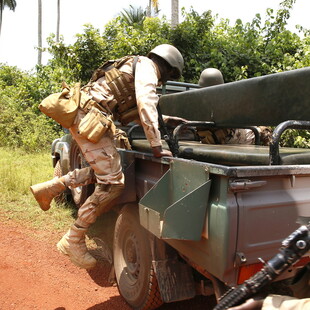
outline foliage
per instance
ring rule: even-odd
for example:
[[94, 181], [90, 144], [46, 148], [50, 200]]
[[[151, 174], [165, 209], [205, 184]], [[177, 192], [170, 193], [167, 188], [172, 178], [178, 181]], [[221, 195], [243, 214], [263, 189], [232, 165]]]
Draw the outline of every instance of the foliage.
[[[84, 32], [76, 35], [76, 41], [72, 44], [66, 45], [62, 37], [57, 43], [53, 34], [48, 39], [48, 51], [52, 57], [47, 66], [37, 66], [33, 74], [22, 72], [14, 67], [10, 67], [0, 64], [0, 107], [2, 112], [0, 116], [0, 145], [23, 147], [28, 150], [39, 149], [50, 144], [52, 139], [61, 133], [60, 127], [51, 120], [42, 115], [38, 109], [39, 102], [45, 97], [51, 93], [59, 91], [61, 82], [65, 81], [69, 84], [80, 81], [84, 84], [88, 82], [93, 71], [105, 61], [131, 54], [145, 55], [158, 44], [169, 43], [177, 47], [183, 55], [185, 60], [185, 67], [182, 78], [186, 82], [197, 83], [201, 72], [208, 67], [215, 67], [222, 71], [225, 82], [229, 82], [253, 77], [310, 66], [310, 31], [301, 26], [297, 28], [299, 35], [286, 29], [287, 21], [296, 0], [283, 0], [278, 11], [267, 9], [264, 21], [258, 13], [251, 22], [244, 23], [239, 19], [232, 26], [229, 20], [221, 19], [217, 16], [213, 16], [211, 10], [199, 14], [192, 9], [188, 12], [182, 9], [183, 21], [173, 30], [165, 18], [151, 18], [140, 15], [139, 19], [133, 18], [135, 12], [126, 11], [110, 21], [105, 26], [102, 33], [91, 25], [85, 25]], [[308, 132], [291, 131], [283, 139], [283, 144], [307, 147]], [[39, 132], [45, 132], [44, 137]]]
[[43, 79], [42, 74], [47, 70], [38, 70], [38, 76], [32, 76], [19, 70], [15, 67], [0, 65], [0, 107], [1, 111], [0, 118], [0, 146], [20, 147], [29, 151], [37, 151], [50, 147], [51, 141], [59, 135], [60, 127], [38, 111], [38, 103], [53, 90], [54, 92], [53, 83], [49, 83], [48, 79]]
[[14, 11], [16, 7], [16, 0], [0, 0], [0, 32], [1, 34], [2, 21], [3, 11], [5, 7], [8, 7], [9, 9]]
[[[76, 43], [66, 46], [63, 42], [57, 43], [50, 38], [49, 42], [50, 46], [49, 51], [53, 56], [50, 65], [64, 68], [70, 71], [71, 77], [84, 82], [88, 81], [94, 69], [106, 60], [121, 57], [127, 54], [135, 54], [146, 55], [151, 48], [162, 43], [170, 43], [176, 46], [183, 54], [185, 61], [185, 69], [183, 73], [183, 80], [194, 83], [198, 81], [200, 73], [207, 67], [215, 67], [221, 70], [227, 82], [303, 67], [309, 65], [309, 43], [308, 30], [299, 27], [300, 36], [287, 30], [286, 25], [295, 0], [285, 0], [280, 4], [280, 8], [276, 13], [271, 9], [267, 9], [265, 23], [258, 13], [252, 21], [244, 24], [239, 18], [232, 27], [229, 20], [222, 19], [218, 20], [218, 16], [213, 16], [211, 11], [204, 12], [200, 15], [192, 9], [188, 13], [182, 10], [183, 22], [173, 29], [165, 18], [149, 18], [144, 16], [133, 9], [124, 11], [106, 25], [102, 34], [91, 26], [87, 25], [83, 34], [78, 34]], [[304, 32], [305, 38], [301, 38]]]
[[69, 83], [73, 81], [81, 81], [85, 82], [89, 80], [91, 74], [103, 61], [106, 48], [106, 41], [101, 37], [98, 29], [96, 29], [91, 25], [85, 25], [85, 29], [83, 34], [76, 34], [77, 40], [73, 45], [66, 46], [61, 38], [59, 42], [56, 42], [54, 36], [51, 36], [48, 40], [50, 47], [48, 52], [54, 56], [51, 60], [49, 64], [53, 69], [62, 68], [64, 76]]
[[183, 75], [185, 81], [192, 82], [197, 82], [200, 74], [205, 68], [210, 66], [209, 61], [212, 56], [212, 49], [214, 48], [217, 50], [216, 46], [212, 47], [211, 32], [214, 26], [214, 22], [215, 20], [210, 11], [205, 12], [201, 15], [200, 15], [192, 9], [190, 13], [187, 13], [183, 10], [184, 21], [171, 31], [171, 43], [177, 47], [181, 52], [184, 58], [185, 64], [185, 69]]
[[121, 18], [117, 18], [111, 21], [106, 27], [103, 37], [109, 44], [108, 58], [118, 58], [127, 55], [136, 54], [145, 55], [154, 47], [159, 44], [169, 42], [167, 34], [169, 34], [170, 27], [165, 19], [153, 18], [145, 18], [143, 22], [143, 27], [141, 28], [134, 26], [127, 26], [121, 22]]
[[[172, 41], [182, 52], [184, 56], [186, 65], [184, 74], [183, 75], [186, 81], [195, 82], [199, 79], [200, 72], [207, 67], [215, 67], [221, 70], [227, 82], [284, 71], [307, 66], [309, 62], [308, 47], [308, 39], [302, 40], [300, 36], [285, 29], [289, 15], [289, 10], [295, 0], [287, 0], [282, 3], [279, 10], [274, 14], [274, 10], [268, 9], [264, 24], [261, 17], [258, 13], [251, 22], [245, 24], [239, 19], [235, 22], [234, 26], [230, 26], [230, 21], [222, 19], [218, 22], [217, 17], [213, 17], [210, 11], [200, 15], [192, 10], [189, 14], [183, 11], [184, 21], [174, 30], [172, 30]], [[306, 33], [305, 29], [300, 28], [300, 31]]]
[[142, 7], [137, 8], [134, 8], [131, 4], [129, 8], [130, 9], [124, 9], [120, 16], [121, 16], [121, 21], [126, 25], [130, 26], [135, 24], [138, 27], [143, 27], [143, 22], [146, 16], [146, 11], [141, 8]]
[[16, 1], [14, 0], [1, 0], [0, 3], [0, 10], [2, 10], [5, 8], [3, 7], [8, 7], [9, 9], [14, 11], [16, 7]]

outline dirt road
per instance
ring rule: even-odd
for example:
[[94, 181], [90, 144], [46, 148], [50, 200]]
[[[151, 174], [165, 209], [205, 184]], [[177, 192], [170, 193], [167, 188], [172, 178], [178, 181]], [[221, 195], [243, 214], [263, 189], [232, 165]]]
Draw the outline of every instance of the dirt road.
[[[110, 269], [109, 263], [100, 263], [96, 269], [88, 272], [72, 265], [68, 258], [58, 252], [55, 245], [61, 237], [60, 233], [33, 230], [9, 220], [0, 224], [0, 310], [7, 310], [100, 310], [128, 310], [132, 309], [125, 302], [119, 294], [117, 288], [113, 286], [107, 281]], [[159, 310], [170, 310], [174, 309], [185, 310], [211, 310], [214, 303], [205, 297], [199, 297], [194, 300], [163, 305]]]

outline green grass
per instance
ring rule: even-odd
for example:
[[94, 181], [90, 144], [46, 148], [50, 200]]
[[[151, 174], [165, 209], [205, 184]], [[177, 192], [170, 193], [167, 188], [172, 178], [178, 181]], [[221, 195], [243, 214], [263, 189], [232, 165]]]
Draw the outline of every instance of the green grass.
[[73, 221], [73, 215], [75, 210], [70, 206], [64, 205], [58, 206], [53, 201], [51, 209], [45, 212], [40, 209], [29, 188], [33, 184], [43, 182], [53, 178], [53, 168], [50, 154], [47, 152], [29, 154], [19, 150], [15, 150], [4, 148], [0, 148], [0, 222], [11, 220], [15, 221], [28, 227], [47, 230], [56, 230], [63, 231], [67, 229]]

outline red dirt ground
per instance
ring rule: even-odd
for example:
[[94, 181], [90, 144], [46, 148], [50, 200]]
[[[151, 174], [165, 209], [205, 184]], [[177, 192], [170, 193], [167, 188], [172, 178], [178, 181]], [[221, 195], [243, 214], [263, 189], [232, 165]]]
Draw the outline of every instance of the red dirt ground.
[[[32, 230], [12, 221], [0, 223], [0, 310], [7, 310], [101, 310], [127, 310], [131, 309], [118, 293], [117, 287], [111, 285], [108, 281], [110, 267], [108, 263], [101, 263], [93, 270], [88, 272], [72, 265], [68, 258], [59, 253], [55, 246], [57, 242], [61, 237], [60, 233]], [[193, 300], [164, 305], [158, 310], [194, 310], [198, 309], [211, 310], [214, 305], [213, 301], [205, 297], [198, 297]]]

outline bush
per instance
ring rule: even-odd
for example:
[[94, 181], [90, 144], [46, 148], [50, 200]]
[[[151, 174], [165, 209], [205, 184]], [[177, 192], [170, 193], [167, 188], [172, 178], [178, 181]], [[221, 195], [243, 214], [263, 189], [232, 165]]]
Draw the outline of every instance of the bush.
[[[289, 14], [295, 0], [283, 0], [278, 11], [267, 9], [267, 19], [263, 25], [260, 15], [256, 15], [252, 22], [244, 24], [241, 20], [237, 20], [234, 26], [230, 26], [229, 20], [219, 20], [209, 11], [199, 14], [192, 9], [188, 14], [183, 9], [184, 21], [173, 30], [165, 18], [144, 18], [139, 22], [130, 23], [118, 16], [107, 24], [102, 34], [91, 25], [86, 25], [84, 33], [76, 35], [77, 39], [73, 45], [65, 45], [62, 39], [56, 43], [54, 34], [48, 39], [49, 51], [52, 57], [47, 66], [37, 66], [33, 74], [23, 72], [17, 68], [0, 64], [0, 146], [20, 147], [30, 151], [39, 150], [50, 146], [52, 140], [62, 134], [61, 127], [39, 111], [38, 106], [42, 99], [52, 93], [59, 92], [62, 81], [66, 81], [70, 85], [76, 82], [87, 83], [93, 71], [104, 61], [121, 57], [128, 54], [145, 55], [154, 47], [159, 44], [168, 43], [175, 45], [183, 54], [185, 61], [185, 67], [182, 78], [187, 82], [197, 83], [201, 72], [208, 67], [215, 67], [222, 71], [225, 82], [229, 82], [303, 67], [310, 66], [310, 45], [309, 30], [299, 27], [302, 37], [292, 33], [285, 28]], [[282, 144], [309, 147], [307, 141], [308, 133], [298, 133], [292, 131], [283, 138]]]
[[[0, 107], [1, 111], [0, 118], [0, 146], [18, 147], [28, 151], [38, 151], [49, 148], [53, 140], [61, 134], [61, 127], [53, 121], [49, 119], [39, 111], [38, 106], [39, 102], [52, 91], [56, 91], [56, 86], [48, 79], [43, 79], [37, 76], [32, 76], [14, 67], [10, 67], [5, 65], [0, 65]], [[37, 70], [40, 74], [44, 71]]]

